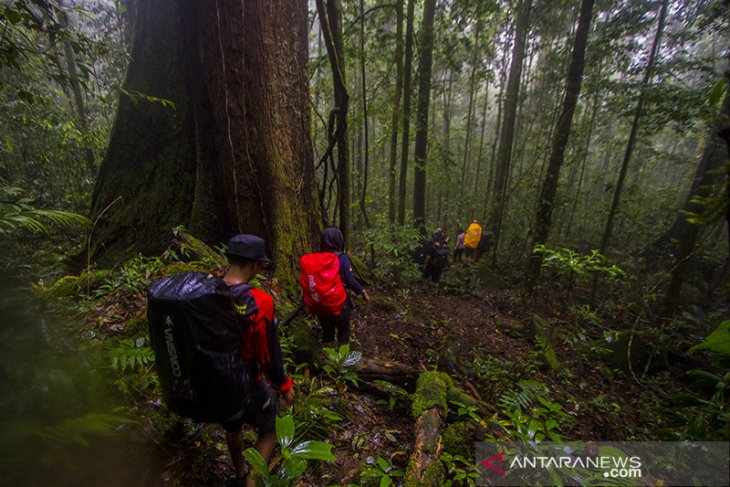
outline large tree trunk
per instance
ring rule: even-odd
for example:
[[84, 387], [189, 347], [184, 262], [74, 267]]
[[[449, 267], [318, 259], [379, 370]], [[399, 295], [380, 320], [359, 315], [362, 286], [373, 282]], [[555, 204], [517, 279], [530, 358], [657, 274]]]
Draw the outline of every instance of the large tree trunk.
[[[585, 53], [592, 15], [594, 0], [582, 0], [577, 29], [572, 54], [571, 61], [568, 71], [565, 97], [562, 110], [556, 127], [547, 172], [540, 195], [536, 217], [535, 233], [532, 248], [539, 244], [545, 244], [551, 227], [553, 207], [556, 195], [560, 170], [564, 160], [564, 153], [568, 142], [573, 116], [581, 89], [585, 60]], [[534, 291], [539, 276], [542, 263], [542, 254], [532, 254], [529, 261], [527, 279], [527, 287], [530, 292]]]
[[433, 42], [433, 28], [435, 12], [435, 0], [425, 0], [420, 39], [420, 60], [418, 77], [419, 83], [415, 148], [414, 147], [415, 166], [414, 189], [414, 227], [424, 234], [426, 233], [425, 222], [425, 199], [426, 177], [425, 167], [427, 152], [428, 119], [429, 109], [431, 77]]
[[494, 199], [495, 204], [492, 208], [489, 219], [489, 226], [495, 235], [493, 254], [493, 260], [496, 260], [497, 253], [501, 231], [501, 225], [506, 204], [507, 189], [517, 109], [518, 105], [520, 82], [531, 8], [532, 0], [521, 0], [517, 7], [517, 16], [516, 20], [514, 45], [509, 75], [506, 88], [506, 96], [504, 104], [504, 111], [495, 176]]
[[244, 232], [264, 236], [283, 276], [293, 269], [297, 256], [310, 248], [311, 239], [317, 232], [318, 217], [315, 204], [313, 165], [309, 137], [309, 111], [307, 107], [307, 2], [286, 2], [249, 1], [241, 3], [165, 0], [139, 3], [132, 57], [124, 87], [134, 98], [122, 97], [109, 147], [101, 168], [92, 201], [94, 256], [110, 261], [138, 252], [159, 253], [169, 241], [168, 230], [178, 225], [187, 225], [193, 234], [210, 243], [225, 242], [233, 233]]

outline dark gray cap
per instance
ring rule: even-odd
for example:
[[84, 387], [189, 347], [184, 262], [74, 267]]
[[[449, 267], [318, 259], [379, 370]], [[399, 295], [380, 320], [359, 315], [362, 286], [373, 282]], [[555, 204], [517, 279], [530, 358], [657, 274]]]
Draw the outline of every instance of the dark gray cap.
[[228, 251], [224, 254], [228, 257], [235, 256], [262, 262], [269, 264], [270, 260], [266, 255], [266, 249], [265, 242], [262, 238], [255, 235], [247, 234], [238, 234], [231, 238], [228, 244]]

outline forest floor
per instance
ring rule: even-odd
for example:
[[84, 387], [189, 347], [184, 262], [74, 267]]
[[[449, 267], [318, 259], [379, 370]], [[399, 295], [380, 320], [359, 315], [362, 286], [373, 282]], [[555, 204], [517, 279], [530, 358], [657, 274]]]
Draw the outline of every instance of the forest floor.
[[[473, 272], [458, 265], [446, 271], [439, 294], [430, 283], [418, 282], [408, 288], [370, 287], [370, 303], [358, 299], [353, 317], [353, 350], [382, 363], [396, 362], [423, 371], [436, 369], [447, 372], [462, 390], [478, 401], [478, 407], [466, 412], [452, 403], [447, 418], [448, 425], [470, 421], [477, 427], [457, 430], [450, 436], [446, 432], [443, 447], [451, 455], [461, 454], [464, 459], [454, 467], [474, 472], [473, 442], [489, 439], [515, 440], [529, 428], [506, 418], [521, 400], [527, 423], [536, 418], [546, 439], [557, 438], [576, 440], [652, 440], [657, 429], [657, 398], [625, 372], [604, 363], [603, 331], [568, 310], [564, 299], [555, 296], [528, 305], [519, 298], [519, 292], [507, 286], [490, 287], [463, 286]], [[311, 462], [301, 485], [361, 484], [363, 470], [374, 469], [378, 459], [385, 460], [394, 483], [405, 470], [415, 439], [415, 421], [411, 416], [408, 394], [416, 388], [413, 381], [400, 384], [391, 395], [360, 381], [357, 385], [327, 374], [315, 367], [304, 366], [295, 373], [298, 398], [292, 410], [310, 439], [322, 439], [332, 445], [337, 462]], [[231, 472], [221, 428], [180, 423], [162, 439], [171, 455], [165, 485], [220, 485]], [[545, 349], [525, 336], [535, 314], [540, 314], [554, 360], [547, 359]], [[626, 324], [614, 323], [618, 329]]]

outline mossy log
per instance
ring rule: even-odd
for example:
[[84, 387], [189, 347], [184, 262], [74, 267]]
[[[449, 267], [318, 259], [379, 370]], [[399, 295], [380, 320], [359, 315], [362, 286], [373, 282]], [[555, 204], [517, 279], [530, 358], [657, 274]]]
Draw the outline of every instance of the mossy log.
[[434, 407], [423, 413], [416, 423], [416, 439], [413, 453], [409, 462], [405, 485], [432, 486], [442, 485], [444, 470], [439, 459], [442, 439], [441, 434], [444, 426], [443, 413], [439, 407]]
[[228, 263], [225, 257], [213, 249], [201, 240], [195, 237], [189, 233], [184, 231], [179, 231], [177, 235], [178, 239], [173, 240], [173, 244], [177, 245], [179, 248], [183, 248], [189, 251], [196, 259], [200, 260], [207, 259], [215, 263], [216, 267], [221, 270], [227, 267]]
[[435, 371], [423, 372], [419, 377], [416, 391], [413, 396], [412, 413], [417, 418], [416, 425], [416, 439], [413, 452], [410, 459], [404, 485], [435, 486], [441, 485], [444, 474], [444, 469], [439, 459], [442, 439], [441, 437], [447, 405], [447, 397], [453, 385], [452, 379], [446, 373]]

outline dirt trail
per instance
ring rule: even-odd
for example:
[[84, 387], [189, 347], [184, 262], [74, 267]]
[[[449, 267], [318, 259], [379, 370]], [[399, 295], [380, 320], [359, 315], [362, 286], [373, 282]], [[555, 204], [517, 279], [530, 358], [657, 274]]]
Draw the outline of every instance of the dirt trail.
[[354, 336], [359, 348], [365, 355], [387, 361], [395, 361], [426, 370], [429, 361], [434, 359], [434, 355], [455, 354], [468, 363], [476, 354], [487, 354], [511, 359], [531, 348], [523, 340], [512, 338], [499, 331], [497, 323], [512, 320], [525, 322], [530, 319], [530, 313], [510, 303], [511, 291], [493, 290], [483, 291], [479, 298], [450, 294], [446, 292], [437, 293], [431, 286], [422, 285], [412, 289], [394, 293], [383, 289], [372, 292], [372, 303], [356, 310], [354, 320]]

